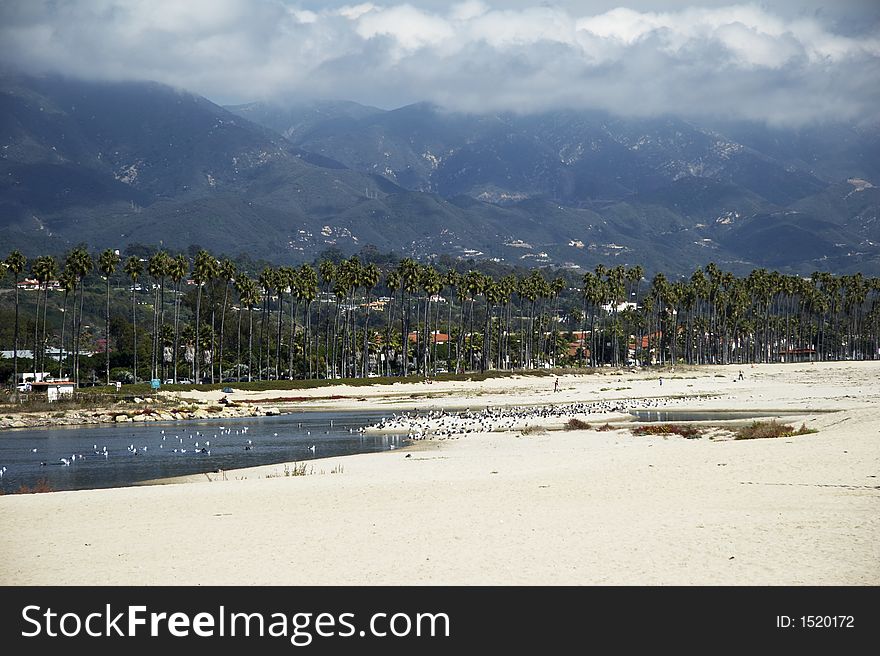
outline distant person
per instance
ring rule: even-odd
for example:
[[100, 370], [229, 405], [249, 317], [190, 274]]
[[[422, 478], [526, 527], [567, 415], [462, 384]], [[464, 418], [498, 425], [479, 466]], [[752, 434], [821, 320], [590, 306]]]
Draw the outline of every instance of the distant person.
[[661, 376], [659, 379], [659, 384], [662, 388], [663, 382], [663, 380]]
[[738, 380], [744, 380], [744, 376], [742, 370], [739, 371]]
[[559, 380], [557, 377], [554, 382], [554, 393], [557, 392], [558, 392]]

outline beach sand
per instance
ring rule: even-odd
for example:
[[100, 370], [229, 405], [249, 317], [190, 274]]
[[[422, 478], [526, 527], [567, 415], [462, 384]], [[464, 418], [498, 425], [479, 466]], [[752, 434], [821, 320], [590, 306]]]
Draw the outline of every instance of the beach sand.
[[[633, 436], [628, 430], [477, 433], [452, 440], [418, 442], [410, 449], [309, 461], [310, 475], [285, 477], [283, 464], [188, 477], [177, 484], [0, 497], [0, 585], [625, 585], [878, 585], [880, 574], [880, 361], [693, 368], [663, 373], [662, 388], [656, 372], [562, 376], [557, 394], [552, 376], [465, 382], [440, 382], [296, 391], [313, 400], [288, 403], [288, 408], [457, 408], [675, 396], [675, 408], [805, 410], [805, 417], [785, 421], [818, 429], [818, 433], [788, 438], [737, 441]], [[285, 391], [247, 394], [276, 402]]]

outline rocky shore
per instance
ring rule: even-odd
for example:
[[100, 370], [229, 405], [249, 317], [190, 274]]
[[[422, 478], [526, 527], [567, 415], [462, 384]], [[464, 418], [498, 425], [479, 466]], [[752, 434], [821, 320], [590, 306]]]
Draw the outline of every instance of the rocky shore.
[[190, 403], [183, 401], [172, 404], [156, 404], [151, 401], [137, 398], [132, 402], [121, 402], [108, 407], [68, 409], [55, 411], [17, 412], [0, 415], [0, 429], [31, 428], [109, 423], [120, 423], [195, 420], [247, 417], [272, 416], [283, 413], [276, 407], [262, 407], [256, 404], [210, 404], [206, 402], [196, 402]]

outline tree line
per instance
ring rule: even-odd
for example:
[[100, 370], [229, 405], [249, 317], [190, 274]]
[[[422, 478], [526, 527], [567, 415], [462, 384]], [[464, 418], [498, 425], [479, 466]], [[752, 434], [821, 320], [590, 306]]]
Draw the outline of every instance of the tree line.
[[[80, 384], [82, 356], [99, 336], [103, 341], [101, 377], [108, 385], [112, 378], [210, 381], [424, 375], [448, 372], [679, 363], [735, 363], [878, 358], [880, 325], [880, 278], [819, 272], [804, 278], [759, 268], [740, 278], [710, 263], [687, 278], [670, 280], [661, 272], [648, 281], [641, 266], [598, 266], [580, 276], [562, 270], [546, 278], [542, 269], [494, 275], [405, 259], [382, 266], [353, 257], [245, 271], [228, 258], [218, 258], [202, 248], [192, 256], [161, 251], [124, 258], [114, 249], [94, 254], [79, 246], [60, 259], [42, 254], [29, 262], [17, 249], [5, 257], [0, 275], [9, 277], [14, 287], [13, 370], [17, 380], [19, 351], [32, 345], [34, 371], [48, 371], [51, 364]], [[28, 274], [37, 281], [36, 301], [25, 334], [21, 329], [19, 282]], [[101, 296], [103, 327], [84, 330], [84, 310], [87, 294], [92, 310]], [[53, 359], [46, 350], [53, 344], [60, 354]]]

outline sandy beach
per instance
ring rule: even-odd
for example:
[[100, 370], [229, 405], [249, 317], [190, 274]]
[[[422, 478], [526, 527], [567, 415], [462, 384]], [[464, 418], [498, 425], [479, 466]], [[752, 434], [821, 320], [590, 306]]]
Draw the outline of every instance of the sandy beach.
[[[652, 398], [675, 409], [804, 411], [784, 421], [819, 431], [790, 438], [740, 440], [632, 435], [628, 429], [567, 431], [548, 421], [545, 432], [476, 432], [450, 439], [425, 439], [404, 450], [308, 461], [308, 476], [285, 476], [284, 464], [187, 477], [171, 484], [0, 497], [0, 585], [636, 585], [878, 585], [880, 573], [880, 361], [743, 366], [744, 380], [737, 380], [740, 366], [704, 367], [668, 372], [623, 372], [562, 376], [556, 393], [552, 376], [297, 390], [295, 401], [285, 392], [235, 392], [235, 401], [261, 401], [285, 409], [451, 409], [609, 401], [612, 406]], [[215, 392], [187, 395], [215, 401]]]

